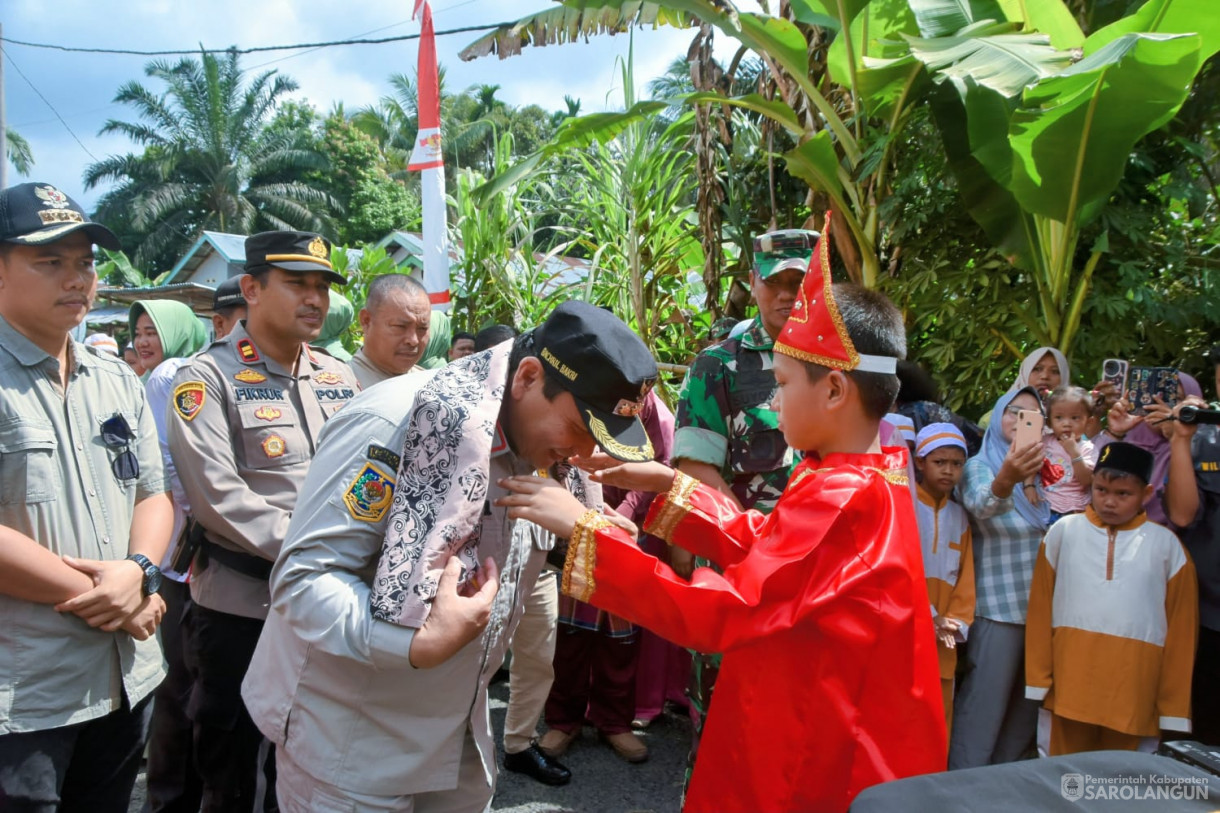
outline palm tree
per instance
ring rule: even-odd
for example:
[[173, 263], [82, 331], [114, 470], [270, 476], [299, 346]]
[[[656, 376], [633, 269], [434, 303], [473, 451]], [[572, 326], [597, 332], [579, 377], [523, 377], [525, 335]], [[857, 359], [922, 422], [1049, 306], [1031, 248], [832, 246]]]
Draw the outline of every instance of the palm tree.
[[332, 233], [331, 217], [339, 208], [333, 197], [305, 180], [308, 172], [326, 169], [325, 157], [297, 134], [267, 129], [281, 98], [297, 89], [296, 81], [268, 70], [247, 82], [234, 50], [221, 55], [201, 51], [200, 59], [184, 58], [175, 64], [160, 59], [145, 66], [146, 75], [164, 82], [167, 90], [160, 96], [136, 80], [121, 86], [114, 101], [133, 106], [139, 116], [136, 122], [109, 120], [100, 134], [121, 133], [144, 148], [143, 153], [111, 156], [86, 168], [86, 189], [108, 181], [117, 185], [101, 199], [98, 219], [127, 221], [138, 236], [133, 258], [138, 266], [148, 267], [179, 254], [204, 228], [246, 234], [261, 230], [298, 229]]
[[16, 131], [11, 128], [6, 128], [6, 151], [8, 160], [12, 163], [18, 174], [25, 176], [29, 175], [34, 163], [32, 151], [27, 140]]

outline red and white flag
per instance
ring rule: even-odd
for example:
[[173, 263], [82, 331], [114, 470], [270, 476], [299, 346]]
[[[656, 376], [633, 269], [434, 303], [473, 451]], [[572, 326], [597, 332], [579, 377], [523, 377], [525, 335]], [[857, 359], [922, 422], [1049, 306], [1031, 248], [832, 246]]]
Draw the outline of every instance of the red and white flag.
[[407, 170], [421, 172], [421, 201], [422, 205], [424, 285], [429, 294], [434, 309], [448, 310], [450, 303], [450, 282], [444, 171], [440, 122], [440, 106], [435, 38], [431, 9], [427, 0], [416, 0], [413, 19], [422, 13], [422, 19], [417, 76], [419, 128]]

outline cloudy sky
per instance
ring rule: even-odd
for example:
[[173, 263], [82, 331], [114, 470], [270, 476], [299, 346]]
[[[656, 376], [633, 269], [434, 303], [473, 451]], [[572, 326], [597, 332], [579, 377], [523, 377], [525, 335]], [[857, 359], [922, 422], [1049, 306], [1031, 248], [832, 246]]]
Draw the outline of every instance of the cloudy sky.
[[[243, 47], [416, 33], [419, 25], [410, 21], [412, 0], [208, 0], [199, 3], [180, 0], [62, 0], [49, 7], [44, 0], [4, 0], [3, 31], [5, 38], [80, 47], [150, 50]], [[150, 57], [75, 53], [38, 49], [5, 42], [4, 83], [7, 122], [30, 142], [36, 162], [31, 180], [52, 182], [90, 208], [102, 190], [84, 190], [82, 170], [95, 160], [133, 149], [125, 137], [97, 135], [107, 119], [133, 120], [131, 109], [112, 102], [118, 87], [133, 79], [145, 80], [143, 69]], [[621, 106], [621, 80], [615, 57], [627, 53], [627, 36], [601, 37], [585, 43], [530, 49], [504, 62], [493, 56], [463, 64], [456, 54], [480, 35], [467, 33], [438, 37], [438, 57], [455, 89], [481, 83], [502, 85], [498, 97], [514, 105], [536, 103], [548, 110], [562, 108], [564, 94], [581, 99], [585, 113]], [[418, 41], [407, 42], [253, 54], [242, 57], [245, 69], [277, 69], [299, 81], [301, 96], [323, 112], [339, 101], [349, 110], [373, 103], [389, 92], [387, 77], [399, 71], [414, 75]], [[549, 7], [548, 0], [432, 0], [436, 30], [508, 21]], [[637, 32], [635, 82], [640, 88], [686, 50], [693, 32], [664, 29]], [[9, 166], [9, 184], [22, 181]], [[160, 82], [146, 80], [151, 89], [161, 90]], [[732, 52], [727, 43], [716, 50]]]

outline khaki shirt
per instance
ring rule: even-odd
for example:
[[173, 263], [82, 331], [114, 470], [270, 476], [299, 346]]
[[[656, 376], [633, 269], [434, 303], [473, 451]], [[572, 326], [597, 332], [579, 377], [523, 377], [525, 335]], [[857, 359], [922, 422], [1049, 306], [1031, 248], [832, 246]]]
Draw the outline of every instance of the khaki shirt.
[[467, 728], [479, 751], [488, 785], [495, 779], [495, 749], [489, 719], [487, 685], [499, 666], [554, 539], [533, 523], [508, 519], [506, 509], [493, 503], [506, 492], [496, 484], [499, 478], [532, 472], [532, 467], [505, 447], [490, 459], [490, 480], [478, 544], [481, 550], [495, 550], [501, 576], [492, 619], [484, 633], [435, 669], [414, 669], [408, 660], [414, 629], [373, 618], [370, 586], [383, 549], [390, 499], [371, 512], [359, 498], [361, 483], [372, 477], [392, 490], [415, 396], [432, 375], [404, 375], [364, 392], [325, 427], [317, 457], [301, 491], [301, 504], [272, 577], [273, 608], [243, 684], [243, 699], [257, 727], [298, 765], [320, 781], [359, 793], [392, 796], [455, 789]]
[[[349, 366], [321, 351], [303, 346], [296, 375], [261, 354], [245, 330], [243, 321], [226, 337], [213, 343], [175, 374], [168, 412], [168, 443], [181, 485], [195, 517], [213, 544], [273, 562], [277, 557], [324, 422], [360, 391]], [[269, 601], [268, 582], [234, 571], [212, 557], [202, 569], [198, 558], [191, 579], [191, 597], [203, 607], [249, 618], [265, 618]]]
[[[376, 384], [397, 377], [386, 373], [378, 367], [366, 356], [361, 348], [353, 355], [350, 365], [362, 389], [368, 389]], [[424, 375], [431, 372], [416, 365], [411, 367], [404, 375]]]
[[[29, 536], [54, 553], [99, 560], [121, 560], [127, 556], [135, 503], [167, 491], [154, 422], [139, 381], [121, 360], [73, 342], [67, 389], [61, 389], [59, 362], [0, 319], [0, 524]], [[124, 631], [109, 633], [93, 629], [74, 614], [56, 612], [52, 606], [0, 595], [0, 735], [54, 728], [102, 717], [121, 708], [124, 693], [132, 706], [153, 691], [164, 676], [160, 649], [155, 637], [139, 643]], [[117, 414], [123, 415], [136, 438], [129, 446], [139, 461], [138, 479], [120, 482], [112, 472], [112, 461], [125, 450], [107, 448], [100, 435], [101, 423]]]

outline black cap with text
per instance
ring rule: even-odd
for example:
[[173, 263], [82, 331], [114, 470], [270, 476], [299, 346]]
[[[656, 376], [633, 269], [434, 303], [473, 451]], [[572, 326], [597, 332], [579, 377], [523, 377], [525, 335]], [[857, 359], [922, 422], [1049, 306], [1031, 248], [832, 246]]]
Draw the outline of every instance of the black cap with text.
[[0, 192], [0, 241], [29, 245], [43, 245], [57, 241], [77, 231], [83, 231], [95, 245], [117, 252], [121, 247], [119, 240], [108, 228], [90, 220], [78, 203], [52, 185], [45, 183], [25, 183], [10, 187]]
[[638, 415], [658, 376], [658, 368], [648, 348], [628, 326], [611, 313], [583, 302], [572, 301], [560, 305], [533, 333], [534, 348], [548, 376], [573, 395], [584, 422], [600, 448], [614, 458], [629, 462], [653, 460], [653, 447]]

